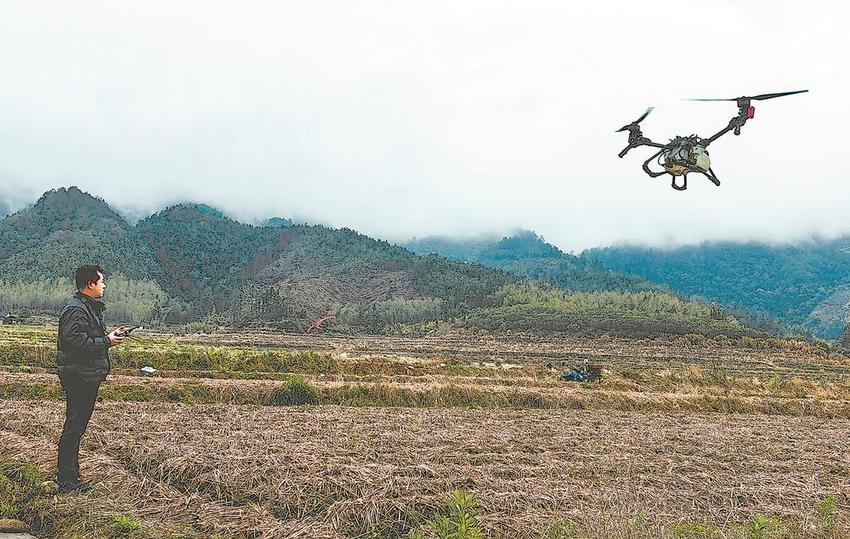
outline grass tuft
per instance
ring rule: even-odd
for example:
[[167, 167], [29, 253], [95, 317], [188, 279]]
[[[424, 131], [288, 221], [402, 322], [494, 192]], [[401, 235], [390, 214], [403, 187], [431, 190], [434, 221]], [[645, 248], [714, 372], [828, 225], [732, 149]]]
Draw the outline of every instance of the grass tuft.
[[276, 406], [284, 406], [314, 404], [319, 400], [319, 392], [317, 388], [312, 385], [303, 377], [297, 376], [288, 381], [281, 384], [273, 390], [268, 399], [268, 404]]
[[477, 520], [480, 511], [477, 504], [475, 494], [462, 490], [456, 490], [452, 494], [447, 507], [447, 515], [437, 515], [426, 521], [426, 527], [430, 530], [430, 535], [426, 535], [424, 530], [419, 530], [412, 535], [413, 539], [423, 539], [427, 537], [434, 537], [438, 539], [483, 539], [484, 535]]
[[820, 501], [818, 508], [821, 524], [828, 530], [834, 529], [838, 518], [838, 505], [836, 497], [834, 494], [829, 494]]
[[11, 519], [17, 517], [20, 511], [19, 507], [11, 501], [7, 500], [2, 500], [0, 503], [0, 519]]
[[118, 538], [130, 536], [132, 533], [141, 529], [141, 523], [126, 515], [116, 515], [111, 524], [110, 529], [113, 537]]
[[744, 525], [743, 529], [748, 539], [769, 539], [779, 537], [782, 532], [782, 523], [777, 519], [761, 515], [756, 515], [753, 519]]
[[682, 522], [675, 526], [672, 533], [674, 539], [712, 539], [720, 537], [720, 530], [714, 526], [697, 522]]

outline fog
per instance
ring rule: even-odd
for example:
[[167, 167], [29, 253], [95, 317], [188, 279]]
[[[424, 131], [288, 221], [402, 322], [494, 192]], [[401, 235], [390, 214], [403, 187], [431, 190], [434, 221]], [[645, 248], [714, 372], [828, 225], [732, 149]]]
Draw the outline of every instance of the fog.
[[[462, 236], [532, 228], [566, 252], [623, 242], [674, 245], [709, 240], [797, 241], [816, 235], [829, 237], [850, 232], [850, 185], [842, 165], [847, 148], [841, 130], [850, 116], [847, 58], [850, 9], [844, 2], [538, 2], [528, 5], [497, 1], [421, 2], [397, 0], [366, 2], [4, 2], [0, 30], [0, 58], [4, 67], [0, 98], [0, 207], [21, 208], [50, 188], [73, 185], [100, 197], [133, 219], [182, 201], [204, 202], [248, 223], [276, 215], [355, 230], [394, 241], [437, 234]], [[657, 109], [642, 123], [644, 134], [664, 143], [675, 135], [709, 135], [724, 127], [737, 112], [734, 103], [683, 102], [682, 97], [731, 97], [805, 88], [811, 93], [755, 103], [756, 115], [738, 137], [730, 134], [711, 145], [712, 166], [723, 184], [719, 188], [692, 174], [687, 192], [672, 191], [668, 178], [649, 179], [639, 167], [653, 152], [638, 148], [619, 160], [627, 136], [613, 132], [652, 105]]]

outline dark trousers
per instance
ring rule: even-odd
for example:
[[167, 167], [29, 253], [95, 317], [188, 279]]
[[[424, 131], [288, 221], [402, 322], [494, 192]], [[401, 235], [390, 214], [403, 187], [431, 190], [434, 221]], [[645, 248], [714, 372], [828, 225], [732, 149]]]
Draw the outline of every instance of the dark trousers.
[[81, 441], [93, 412], [100, 383], [98, 378], [85, 378], [74, 376], [60, 376], [61, 384], [66, 394], [66, 415], [63, 429], [58, 446], [58, 480], [62, 482], [79, 480], [80, 476], [79, 471], [79, 453]]

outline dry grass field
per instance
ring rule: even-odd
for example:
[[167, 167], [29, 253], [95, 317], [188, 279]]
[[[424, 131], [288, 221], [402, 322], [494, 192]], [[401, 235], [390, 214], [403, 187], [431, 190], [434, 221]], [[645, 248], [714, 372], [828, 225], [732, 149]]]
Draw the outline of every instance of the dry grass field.
[[[474, 494], [475, 529], [457, 537], [527, 538], [608, 537], [789, 537], [850, 538], [850, 360], [803, 342], [750, 339], [734, 341], [693, 336], [657, 341], [581, 340], [554, 337], [463, 335], [424, 339], [256, 334], [172, 335], [145, 333], [116, 354], [115, 371], [105, 386], [84, 443], [83, 473], [97, 488], [87, 495], [39, 496], [34, 485], [52, 471], [64, 405], [55, 375], [49, 372], [54, 335], [49, 327], [0, 327], [0, 464], [9, 480], [6, 511], [24, 517], [45, 537], [105, 537], [350, 538], [445, 537], [436, 524], [440, 514], [453, 518], [448, 504], [453, 492]], [[586, 358], [605, 366], [603, 381], [581, 384], [559, 381], [560, 365]], [[161, 370], [153, 377], [140, 376], [139, 365], [149, 362]]]

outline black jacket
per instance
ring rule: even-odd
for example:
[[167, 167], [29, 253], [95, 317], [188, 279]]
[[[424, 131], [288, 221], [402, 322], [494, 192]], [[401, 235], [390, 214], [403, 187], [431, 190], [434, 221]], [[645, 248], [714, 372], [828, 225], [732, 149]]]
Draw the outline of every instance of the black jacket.
[[104, 381], [110, 370], [108, 351], [110, 345], [103, 319], [104, 303], [78, 292], [67, 302], [60, 315], [56, 359], [60, 376], [75, 376], [85, 378], [98, 378]]

